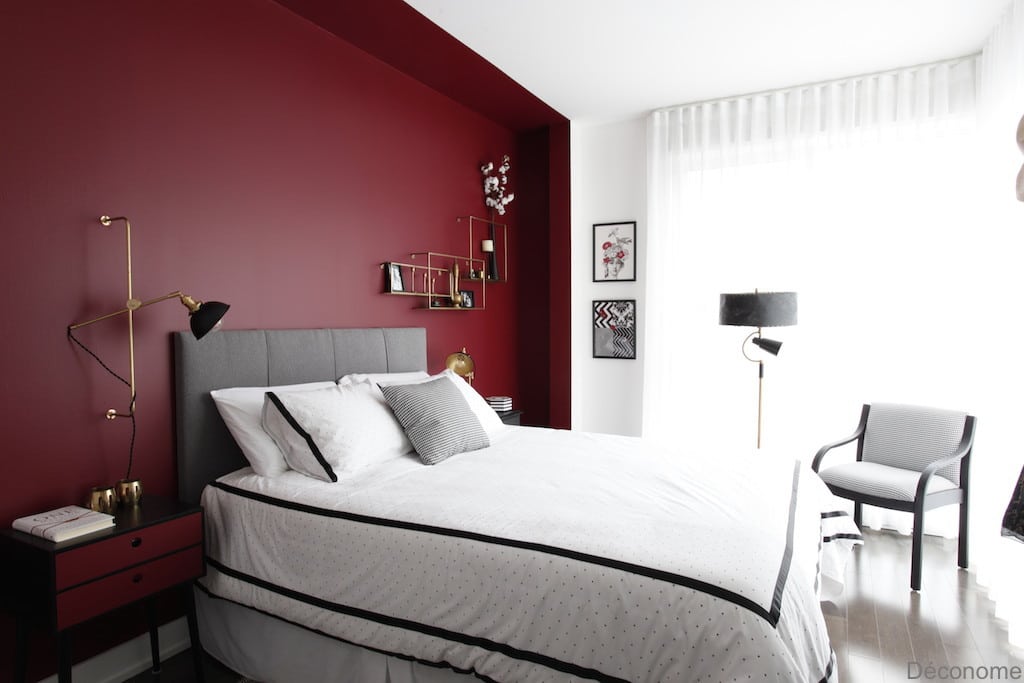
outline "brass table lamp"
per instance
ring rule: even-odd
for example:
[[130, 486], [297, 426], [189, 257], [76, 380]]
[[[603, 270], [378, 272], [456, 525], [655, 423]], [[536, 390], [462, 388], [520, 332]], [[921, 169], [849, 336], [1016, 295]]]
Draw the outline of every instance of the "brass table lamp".
[[446, 368], [451, 370], [456, 374], [465, 379], [471, 384], [475, 376], [475, 363], [470, 355], [466, 351], [464, 346], [462, 351], [450, 354], [446, 359]]

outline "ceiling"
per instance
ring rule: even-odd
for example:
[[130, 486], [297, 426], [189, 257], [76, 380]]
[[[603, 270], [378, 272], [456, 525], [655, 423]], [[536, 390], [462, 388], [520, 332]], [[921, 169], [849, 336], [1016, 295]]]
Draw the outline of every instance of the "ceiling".
[[405, 0], [408, 4], [477, 53], [564, 116], [574, 121], [605, 122], [632, 118], [656, 108], [845, 77], [959, 57], [978, 51], [1013, 0], [517, 0], [468, 2], [464, 0]]

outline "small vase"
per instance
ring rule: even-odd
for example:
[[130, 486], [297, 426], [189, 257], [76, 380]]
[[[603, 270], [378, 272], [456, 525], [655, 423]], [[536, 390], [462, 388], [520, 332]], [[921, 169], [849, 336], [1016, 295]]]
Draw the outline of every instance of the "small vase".
[[498, 264], [496, 250], [496, 229], [493, 220], [493, 213], [492, 211], [490, 226], [490, 239], [493, 250], [488, 253], [487, 262], [487, 272], [486, 276], [488, 280], [500, 280], [500, 275], [498, 269]]

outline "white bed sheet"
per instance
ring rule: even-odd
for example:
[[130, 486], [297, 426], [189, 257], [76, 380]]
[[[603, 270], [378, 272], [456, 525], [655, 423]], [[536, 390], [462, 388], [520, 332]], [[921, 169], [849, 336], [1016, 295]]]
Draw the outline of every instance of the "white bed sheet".
[[271, 480], [242, 469], [204, 491], [210, 564], [204, 591], [355, 645], [470, 672], [495, 681], [624, 680], [634, 681], [835, 680], [834, 662], [819, 604], [820, 575], [841, 581], [843, 560], [858, 531], [819, 479], [803, 464], [758, 454], [727, 456], [656, 449], [636, 438], [530, 428], [507, 429], [490, 447], [427, 468], [411, 455], [331, 484], [291, 472]]

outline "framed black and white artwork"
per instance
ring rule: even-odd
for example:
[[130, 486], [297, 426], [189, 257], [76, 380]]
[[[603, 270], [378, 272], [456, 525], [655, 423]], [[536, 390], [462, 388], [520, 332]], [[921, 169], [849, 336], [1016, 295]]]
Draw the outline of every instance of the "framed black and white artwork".
[[635, 300], [593, 300], [593, 358], [635, 359], [637, 348], [636, 312], [637, 308]]
[[613, 223], [601, 223], [593, 225], [593, 282], [635, 281], [637, 276], [636, 257], [636, 221], [625, 221]]
[[396, 263], [387, 263], [388, 290], [390, 292], [401, 292], [405, 291], [404, 288], [403, 278], [400, 265]]

